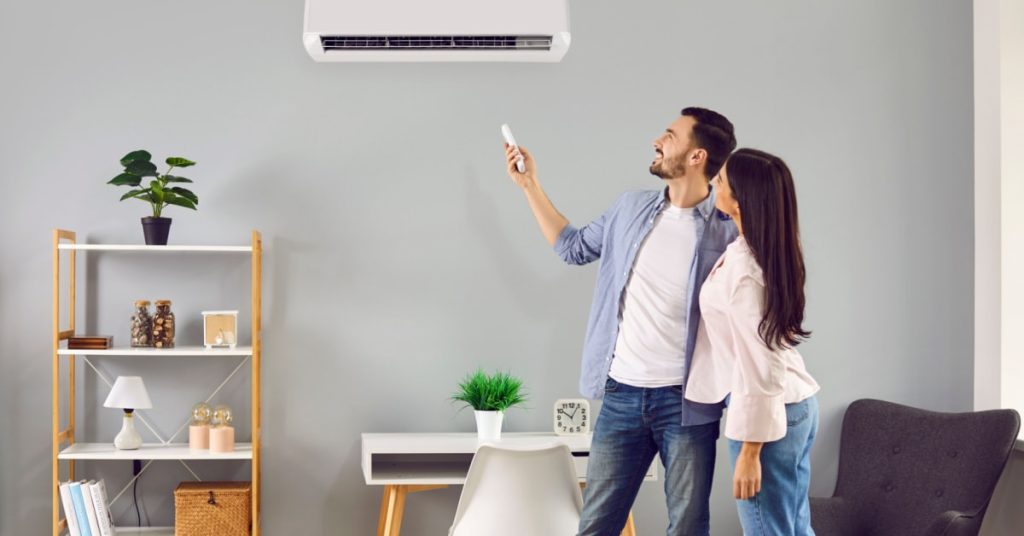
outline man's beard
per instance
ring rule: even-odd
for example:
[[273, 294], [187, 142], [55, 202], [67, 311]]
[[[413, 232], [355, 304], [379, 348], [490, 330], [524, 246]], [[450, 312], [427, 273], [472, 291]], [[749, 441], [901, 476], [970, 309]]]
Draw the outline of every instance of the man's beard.
[[649, 169], [650, 173], [663, 179], [669, 179], [679, 177], [685, 175], [685, 165], [682, 159], [676, 158], [670, 158], [662, 157], [660, 162], [652, 163]]

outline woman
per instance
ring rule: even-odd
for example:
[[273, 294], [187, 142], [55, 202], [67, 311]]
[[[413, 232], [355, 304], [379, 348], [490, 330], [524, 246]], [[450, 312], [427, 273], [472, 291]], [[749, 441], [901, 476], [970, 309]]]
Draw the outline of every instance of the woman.
[[690, 400], [707, 403], [727, 402], [726, 429], [734, 471], [733, 490], [745, 535], [812, 535], [807, 491], [810, 477], [809, 452], [818, 428], [817, 384], [807, 371], [795, 346], [811, 334], [803, 329], [805, 271], [799, 237], [796, 199], [791, 174], [785, 163], [774, 155], [751, 149], [739, 149], [727, 161], [714, 181], [717, 189], [716, 207], [735, 221], [740, 236], [729, 245], [704, 284], [700, 296], [702, 316], [686, 396]]

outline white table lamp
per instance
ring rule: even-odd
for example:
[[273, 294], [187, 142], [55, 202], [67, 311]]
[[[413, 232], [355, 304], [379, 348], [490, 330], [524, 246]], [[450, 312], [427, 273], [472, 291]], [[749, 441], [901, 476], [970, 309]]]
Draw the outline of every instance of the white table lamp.
[[122, 450], [134, 450], [140, 448], [143, 439], [135, 429], [133, 422], [133, 410], [138, 409], [148, 409], [152, 408], [151, 400], [141, 377], [137, 376], [118, 376], [109, 394], [104, 403], [104, 407], [124, 409], [123, 427], [114, 440], [115, 448]]

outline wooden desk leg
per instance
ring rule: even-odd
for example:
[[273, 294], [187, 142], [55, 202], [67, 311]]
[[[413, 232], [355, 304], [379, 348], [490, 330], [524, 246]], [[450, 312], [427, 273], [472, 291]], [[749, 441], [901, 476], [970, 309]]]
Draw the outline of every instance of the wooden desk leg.
[[[625, 525], [621, 533], [621, 536], [636, 536], [636, 532], [634, 520], [631, 509]], [[585, 483], [580, 481], [581, 490], [585, 488]]]
[[636, 536], [636, 531], [632, 511], [630, 511], [626, 524], [620, 536]]
[[397, 486], [396, 497], [394, 502], [395, 506], [392, 515], [392, 531], [386, 536], [399, 536], [402, 520], [403, 521], [405, 500], [407, 495], [409, 486]]
[[397, 486], [391, 485], [385, 485], [381, 501], [381, 507], [378, 525], [377, 536], [389, 536], [392, 530], [392, 518], [397, 497]]
[[410, 493], [447, 488], [447, 485], [386, 485], [382, 495], [381, 508], [377, 532], [378, 536], [400, 536], [400, 530], [403, 517], [406, 497]]

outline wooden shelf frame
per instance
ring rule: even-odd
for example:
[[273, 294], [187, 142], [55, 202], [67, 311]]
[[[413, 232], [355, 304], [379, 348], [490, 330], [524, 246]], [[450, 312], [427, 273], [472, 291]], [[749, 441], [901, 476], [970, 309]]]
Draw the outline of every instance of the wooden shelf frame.
[[[75, 480], [75, 464], [78, 459], [106, 460], [147, 459], [146, 467], [157, 460], [176, 460], [185, 465], [185, 460], [250, 460], [252, 489], [252, 536], [261, 536], [261, 431], [262, 289], [262, 235], [253, 229], [250, 246], [165, 246], [78, 244], [75, 231], [54, 229], [52, 239], [53, 255], [52, 380], [52, 536], [59, 536], [67, 530], [67, 520], [60, 518], [60, 501], [59, 490], [61, 461], [67, 462], [67, 480]], [[74, 336], [76, 327], [76, 255], [77, 251], [96, 252], [148, 253], [248, 253], [251, 259], [252, 346], [239, 346], [234, 349], [206, 349], [202, 347], [191, 347], [163, 350], [116, 348], [105, 350], [68, 350], [62, 342]], [[251, 443], [239, 443], [236, 453], [225, 455], [191, 452], [186, 445], [170, 443], [177, 434], [164, 443], [148, 445], [132, 453], [116, 452], [100, 444], [76, 442], [76, 358], [80, 357], [102, 377], [102, 373], [86, 357], [94, 355], [109, 355], [142, 357], [193, 356], [215, 357], [240, 356], [245, 358], [238, 368], [248, 362], [251, 368]], [[60, 384], [61, 358], [67, 358], [67, 426], [62, 429], [60, 409], [61, 393]], [[126, 528], [118, 528], [118, 534], [173, 534], [173, 528]], [[68, 296], [61, 300], [62, 252], [67, 252]], [[62, 330], [61, 321], [62, 305], [66, 307], [69, 323]]]

